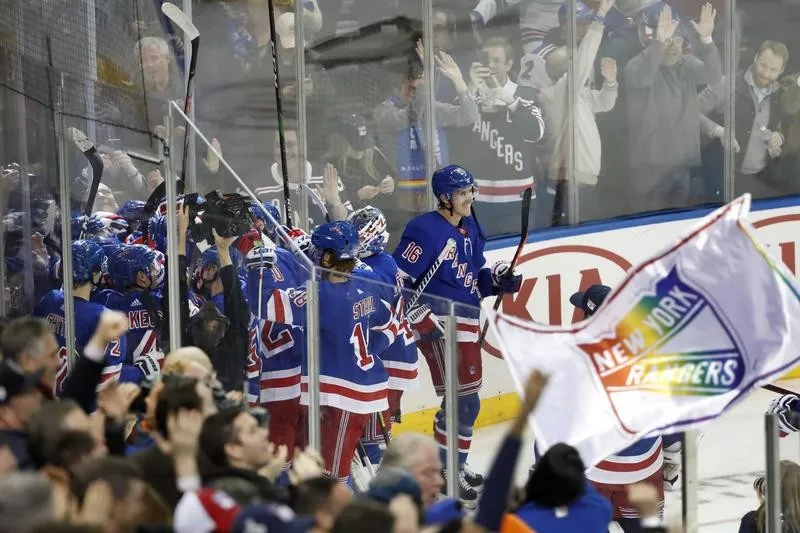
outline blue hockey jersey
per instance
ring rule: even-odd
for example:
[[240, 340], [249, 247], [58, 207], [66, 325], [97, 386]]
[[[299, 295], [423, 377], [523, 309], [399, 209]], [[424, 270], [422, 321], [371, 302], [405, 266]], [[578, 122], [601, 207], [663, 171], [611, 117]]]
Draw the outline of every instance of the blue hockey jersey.
[[388, 375], [388, 388], [392, 390], [415, 390], [418, 386], [418, 354], [413, 332], [403, 310], [404, 302], [401, 291], [403, 284], [403, 278], [392, 255], [384, 252], [363, 258], [363, 262], [370, 267], [375, 276], [383, 282], [395, 286], [393, 303], [395, 314], [400, 325], [398, 337], [392, 345], [380, 355]]
[[[247, 370], [247, 400], [250, 405], [254, 405], [297, 398], [300, 394], [302, 360], [305, 348], [304, 329], [267, 319], [267, 305], [273, 291], [277, 289], [290, 290], [300, 285], [305, 278], [298, 280], [296, 259], [292, 253], [283, 249], [276, 249], [277, 257], [275, 266], [269, 269], [253, 269], [248, 272], [248, 303], [251, 313]], [[261, 308], [259, 311], [259, 288], [261, 292]]]
[[[320, 404], [355, 413], [368, 414], [388, 410], [387, 391], [388, 376], [380, 356], [397, 338], [399, 327], [390, 302], [383, 299], [384, 293], [376, 288], [375, 277], [371, 281], [358, 277], [343, 283], [320, 281], [318, 295], [320, 313], [319, 322], [321, 355], [320, 360]], [[268, 319], [278, 322], [306, 327], [307, 294], [305, 289], [273, 291], [267, 307]], [[301, 383], [301, 403], [308, 404], [308, 382], [305, 374]], [[358, 276], [364, 276], [370, 273], [361, 271]]]
[[[69, 351], [66, 344], [64, 324], [64, 293], [60, 290], [52, 290], [44, 295], [33, 311], [33, 316], [44, 318], [50, 323], [59, 345], [59, 366], [56, 376], [53, 394], [60, 396], [62, 386], [68, 374], [68, 367]], [[81, 298], [75, 297], [74, 302], [75, 328], [75, 346], [76, 356], [80, 356], [96, 330], [101, 314], [106, 308], [99, 304], [87, 301]], [[109, 343], [105, 356], [105, 367], [102, 372], [101, 383], [119, 379], [125, 365], [125, 336]]]
[[[456, 249], [442, 264], [424, 290], [420, 303], [427, 303], [435, 314], [443, 316], [449, 312], [447, 299], [466, 305], [456, 306], [458, 337], [459, 342], [477, 342], [479, 333], [480, 299], [493, 294], [491, 270], [484, 267], [485, 259], [483, 254], [484, 242], [480, 235], [477, 224], [473, 217], [463, 217], [459, 227], [454, 227], [439, 212], [433, 211], [416, 217], [409, 222], [393, 255], [402, 275], [410, 280], [412, 284], [419, 278], [425, 275], [445, 246], [448, 239], [453, 238], [456, 242]], [[424, 295], [437, 297], [426, 299]]]
[[[124, 367], [120, 378], [121, 382], [141, 383], [145, 376], [141, 369], [134, 366], [143, 356], [150, 355], [159, 366], [163, 365], [164, 354], [158, 337], [157, 324], [160, 320], [152, 317], [145, 304], [144, 291], [140, 289], [130, 290], [123, 294], [111, 289], [105, 289], [94, 294], [92, 300], [110, 309], [125, 313], [128, 318], [129, 329], [125, 336], [127, 346], [124, 355], [125, 362], [128, 366]], [[156, 314], [161, 311], [161, 295], [156, 292], [150, 292]]]

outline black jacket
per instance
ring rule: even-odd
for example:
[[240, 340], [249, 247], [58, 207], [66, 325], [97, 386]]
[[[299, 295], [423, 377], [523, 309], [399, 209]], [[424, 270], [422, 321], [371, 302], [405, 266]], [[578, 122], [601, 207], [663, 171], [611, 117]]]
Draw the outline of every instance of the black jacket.
[[[210, 350], [201, 346], [208, 354], [218, 378], [226, 391], [243, 389], [247, 359], [249, 335], [248, 330], [250, 318], [250, 311], [243, 294], [235, 265], [229, 265], [218, 271], [223, 284], [224, 302], [224, 314], [230, 321], [227, 332], [218, 346]], [[192, 338], [189, 331], [189, 345], [198, 345]]]

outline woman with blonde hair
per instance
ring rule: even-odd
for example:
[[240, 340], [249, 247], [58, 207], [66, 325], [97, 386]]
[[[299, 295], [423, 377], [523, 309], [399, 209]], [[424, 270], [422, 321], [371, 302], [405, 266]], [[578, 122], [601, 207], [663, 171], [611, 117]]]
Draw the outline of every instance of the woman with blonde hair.
[[[800, 465], [792, 461], [784, 460], [780, 462], [781, 512], [782, 533], [800, 533]], [[760, 506], [757, 510], [749, 512], [742, 517], [738, 533], [766, 533], [766, 500], [759, 493], [763, 494], [763, 484], [757, 481], [754, 486], [759, 497]], [[766, 498], [769, 498], [769, 494], [765, 494]]]
[[393, 194], [395, 187], [394, 172], [382, 151], [376, 146], [364, 116], [353, 112], [342, 119], [339, 129], [331, 134], [329, 140], [329, 150], [323, 159], [336, 167], [348, 190], [356, 190], [358, 199], [356, 209], [368, 205], [378, 206], [384, 212], [391, 206], [387, 196]]

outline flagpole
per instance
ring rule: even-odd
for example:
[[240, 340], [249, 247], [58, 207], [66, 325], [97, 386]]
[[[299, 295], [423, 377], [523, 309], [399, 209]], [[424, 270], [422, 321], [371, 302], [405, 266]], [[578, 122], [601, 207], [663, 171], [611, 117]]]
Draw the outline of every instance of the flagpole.
[[777, 417], [774, 413], [766, 413], [765, 418], [766, 448], [766, 511], [765, 529], [766, 533], [781, 533], [781, 492], [779, 439]]

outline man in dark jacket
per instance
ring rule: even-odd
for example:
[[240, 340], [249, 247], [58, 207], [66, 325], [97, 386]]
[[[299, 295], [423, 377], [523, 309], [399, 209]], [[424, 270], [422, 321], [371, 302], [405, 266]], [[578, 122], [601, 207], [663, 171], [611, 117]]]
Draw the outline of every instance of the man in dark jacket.
[[209, 459], [214, 468], [210, 475], [204, 475], [204, 482], [220, 478], [241, 478], [253, 483], [257, 488], [262, 499], [274, 501], [286, 501], [287, 495], [273, 484], [271, 476], [279, 474], [286, 457], [286, 449], [276, 453], [273, 444], [269, 442], [269, 431], [252, 415], [241, 407], [233, 407], [222, 410], [206, 419], [200, 435], [200, 453]]
[[700, 41], [695, 48], [695, 54], [684, 55], [684, 41], [692, 37], [679, 29], [680, 21], [674, 17], [669, 6], [664, 7], [654, 25], [654, 38], [640, 54], [630, 60], [623, 71], [626, 88], [630, 143], [631, 183], [635, 207], [640, 211], [680, 207], [686, 207], [689, 197], [689, 168], [700, 165], [700, 114], [698, 108], [697, 86], [718, 82], [722, 75], [722, 64], [718, 50], [712, 40], [716, 13], [709, 3], [703, 7], [699, 22], [692, 22]]
[[32, 373], [26, 373], [14, 362], [10, 360], [0, 362], [0, 436], [7, 444], [16, 459], [18, 470], [30, 470], [35, 469], [35, 465], [28, 452], [25, 425], [30, 417], [40, 407], [43, 397], [38, 386], [42, 372]]
[[[788, 193], [779, 182], [775, 162], [780, 155], [784, 139], [780, 131], [781, 116], [780, 101], [781, 90], [778, 80], [784, 71], [789, 59], [789, 50], [783, 43], [768, 40], [761, 44], [750, 67], [735, 82], [735, 119], [733, 149], [735, 153], [735, 195], [751, 192], [755, 198], [781, 196]], [[729, 101], [728, 90], [728, 79], [724, 78], [717, 83], [707, 87], [700, 93], [699, 100], [700, 111], [705, 115], [701, 120], [702, 130], [705, 135], [715, 140], [704, 153], [704, 160], [712, 159], [719, 162], [715, 169], [717, 175], [712, 183], [721, 184], [723, 168], [722, 142], [725, 138], [724, 113]]]
[[249, 337], [248, 329], [250, 316], [247, 302], [245, 301], [237, 271], [237, 266], [232, 259], [230, 246], [237, 237], [223, 238], [215, 234], [216, 245], [203, 253], [199, 276], [192, 297], [193, 303], [200, 309], [190, 320], [189, 342], [199, 347], [209, 355], [216, 373], [225, 390], [243, 390]]

